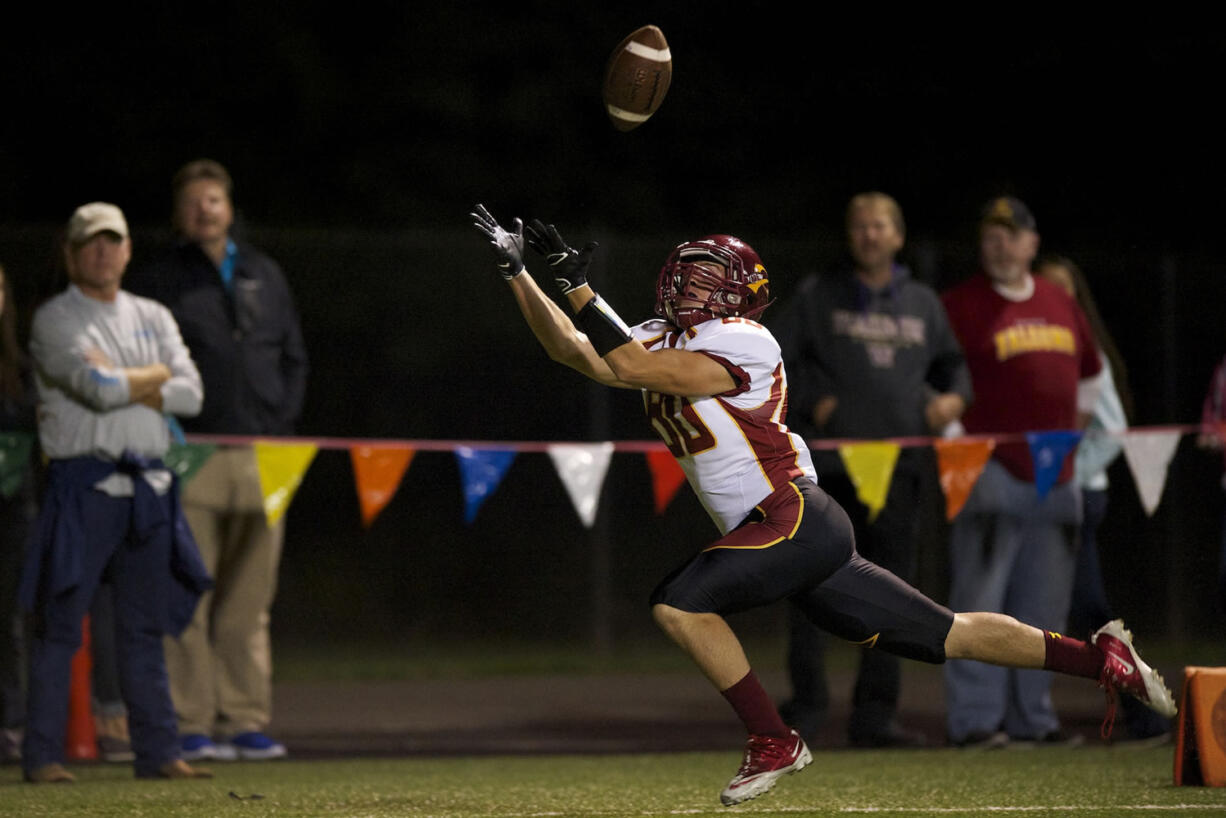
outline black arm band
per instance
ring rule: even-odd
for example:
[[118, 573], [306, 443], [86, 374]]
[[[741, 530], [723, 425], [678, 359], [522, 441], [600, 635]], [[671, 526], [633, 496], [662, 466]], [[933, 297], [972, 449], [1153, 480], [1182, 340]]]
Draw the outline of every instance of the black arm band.
[[598, 295], [585, 304], [575, 316], [575, 325], [587, 336], [597, 353], [603, 357], [613, 350], [633, 340], [633, 337], [628, 327], [603, 299]]

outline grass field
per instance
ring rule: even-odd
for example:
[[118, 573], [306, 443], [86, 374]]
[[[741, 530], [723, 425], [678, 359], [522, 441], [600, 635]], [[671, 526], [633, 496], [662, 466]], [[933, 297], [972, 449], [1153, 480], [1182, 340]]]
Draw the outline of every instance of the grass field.
[[1141, 750], [1122, 747], [986, 751], [846, 751], [815, 753], [814, 765], [784, 780], [768, 795], [734, 808], [721, 808], [717, 795], [740, 761], [736, 753], [682, 753], [662, 755], [483, 757], [244, 763], [213, 766], [218, 777], [210, 781], [168, 782], [134, 781], [127, 766], [78, 765], [76, 785], [36, 786], [22, 784], [17, 768], [0, 770], [0, 814], [36, 818], [40, 816], [186, 818], [222, 816], [342, 816], [360, 818], [403, 816], [542, 818], [549, 816], [698, 816], [740, 813], [795, 816], [933, 816], [1016, 815], [1031, 816], [1226, 815], [1226, 791], [1197, 787], [1174, 787], [1171, 781], [1171, 746]]

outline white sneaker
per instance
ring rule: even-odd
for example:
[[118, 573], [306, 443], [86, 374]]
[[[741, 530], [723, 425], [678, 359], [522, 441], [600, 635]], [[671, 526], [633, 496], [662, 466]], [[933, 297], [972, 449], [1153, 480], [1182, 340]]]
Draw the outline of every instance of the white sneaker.
[[[218, 760], [230, 760], [235, 759], [249, 761], [272, 760], [286, 757], [288, 753], [285, 745], [272, 739], [261, 732], [253, 731], [239, 734], [233, 737], [228, 741], [218, 745]], [[222, 751], [230, 754], [230, 758], [222, 759]]]
[[207, 735], [195, 733], [180, 736], [180, 758], [186, 761], [213, 760], [217, 758], [217, 746]]

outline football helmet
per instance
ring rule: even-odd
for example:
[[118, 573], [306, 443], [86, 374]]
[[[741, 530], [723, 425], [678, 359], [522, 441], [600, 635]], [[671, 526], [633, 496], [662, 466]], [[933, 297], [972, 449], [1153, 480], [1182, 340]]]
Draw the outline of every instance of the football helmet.
[[718, 234], [678, 245], [669, 256], [659, 274], [655, 313], [683, 330], [713, 318], [730, 316], [756, 318], [770, 303], [768, 275], [760, 257], [748, 244], [733, 236]]

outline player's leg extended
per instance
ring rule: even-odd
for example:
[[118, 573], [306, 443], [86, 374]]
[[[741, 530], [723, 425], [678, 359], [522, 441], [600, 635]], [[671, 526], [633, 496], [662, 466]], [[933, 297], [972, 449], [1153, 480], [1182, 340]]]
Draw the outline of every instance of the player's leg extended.
[[1172, 717], [1177, 712], [1173, 697], [1160, 675], [1142, 660], [1133, 645], [1131, 633], [1125, 629], [1121, 620], [1113, 620], [1102, 627], [1086, 642], [1033, 627], [1001, 613], [956, 613], [945, 643], [947, 657], [969, 659], [1016, 668], [1038, 668], [1097, 680], [1108, 692], [1109, 706], [1104, 735], [1109, 735], [1109, 722], [1114, 716], [1114, 693], [1121, 691], [1132, 696], [1163, 716]]

